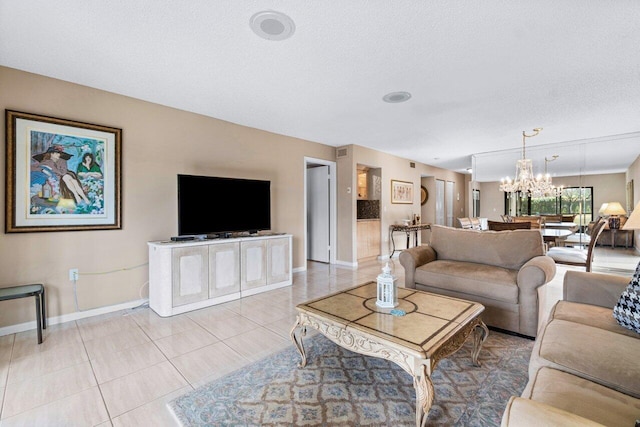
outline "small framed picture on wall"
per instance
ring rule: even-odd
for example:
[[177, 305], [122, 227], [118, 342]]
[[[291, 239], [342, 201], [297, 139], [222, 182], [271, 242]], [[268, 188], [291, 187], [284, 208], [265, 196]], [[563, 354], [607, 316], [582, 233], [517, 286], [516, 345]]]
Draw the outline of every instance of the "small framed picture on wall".
[[414, 199], [413, 188], [413, 183], [404, 181], [391, 180], [391, 203], [396, 204], [412, 204]]

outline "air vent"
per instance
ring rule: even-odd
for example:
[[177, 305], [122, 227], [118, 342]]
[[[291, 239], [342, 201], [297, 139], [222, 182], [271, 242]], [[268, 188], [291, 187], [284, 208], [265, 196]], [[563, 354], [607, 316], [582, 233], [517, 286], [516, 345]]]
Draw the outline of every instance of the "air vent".
[[415, 162], [410, 162], [410, 166], [411, 168], [415, 168], [416, 166]]
[[347, 148], [338, 148], [336, 151], [336, 158], [340, 158], [345, 157], [348, 155], [348, 151]]

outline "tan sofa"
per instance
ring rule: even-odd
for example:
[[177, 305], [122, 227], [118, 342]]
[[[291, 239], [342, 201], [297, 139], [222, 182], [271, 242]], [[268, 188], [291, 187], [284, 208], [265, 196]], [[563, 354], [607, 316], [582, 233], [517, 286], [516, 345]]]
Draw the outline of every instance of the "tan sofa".
[[621, 276], [573, 271], [569, 271], [565, 274], [563, 299], [555, 305], [537, 337], [530, 360], [528, 384], [520, 397], [511, 397], [502, 420], [502, 426], [579, 425], [633, 426], [640, 416], [640, 335], [619, 325], [613, 317], [613, 308], [630, 279]]
[[554, 261], [544, 254], [542, 235], [539, 230], [485, 231], [470, 230], [433, 225], [429, 244], [404, 250], [398, 258], [405, 270], [405, 287], [466, 299], [481, 303], [486, 307], [482, 318], [487, 325], [532, 337], [536, 336], [538, 328], [538, 305], [544, 306], [541, 300], [545, 295], [540, 288], [554, 277], [556, 270]]

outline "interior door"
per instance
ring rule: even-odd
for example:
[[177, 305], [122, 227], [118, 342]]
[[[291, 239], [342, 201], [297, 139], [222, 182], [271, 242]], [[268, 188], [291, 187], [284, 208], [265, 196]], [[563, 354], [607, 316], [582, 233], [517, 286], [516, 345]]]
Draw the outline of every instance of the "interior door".
[[453, 225], [453, 221], [454, 209], [453, 207], [454, 203], [454, 182], [448, 181], [446, 183], [446, 193], [445, 197], [446, 205], [446, 225], [450, 227], [454, 226]]
[[435, 197], [436, 211], [436, 219], [435, 223], [441, 225], [445, 225], [445, 184], [443, 180], [436, 180], [436, 193]]
[[330, 241], [330, 227], [329, 166], [319, 166], [307, 168], [307, 225], [308, 259], [315, 261], [328, 263], [330, 260], [329, 253]]

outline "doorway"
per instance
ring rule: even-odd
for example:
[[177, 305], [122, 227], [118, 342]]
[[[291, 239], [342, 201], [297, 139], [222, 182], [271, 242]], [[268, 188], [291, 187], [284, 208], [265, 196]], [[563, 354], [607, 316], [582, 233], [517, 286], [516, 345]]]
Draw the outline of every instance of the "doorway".
[[305, 202], [305, 260], [334, 264], [336, 260], [336, 168], [335, 162], [305, 157], [305, 194], [304, 198]]

